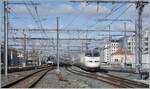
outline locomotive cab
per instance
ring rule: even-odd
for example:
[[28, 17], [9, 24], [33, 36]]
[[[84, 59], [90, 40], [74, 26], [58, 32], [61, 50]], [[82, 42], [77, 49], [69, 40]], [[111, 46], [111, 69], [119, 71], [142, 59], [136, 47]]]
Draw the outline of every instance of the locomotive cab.
[[88, 67], [89, 68], [98, 68], [100, 65], [100, 55], [98, 51], [88, 51], [85, 53], [84, 62], [84, 66]]

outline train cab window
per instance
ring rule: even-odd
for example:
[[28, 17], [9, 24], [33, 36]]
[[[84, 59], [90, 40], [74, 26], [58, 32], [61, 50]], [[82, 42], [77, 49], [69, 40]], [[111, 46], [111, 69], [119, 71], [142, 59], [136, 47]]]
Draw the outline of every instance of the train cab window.
[[94, 62], [98, 62], [100, 61], [96, 61]]
[[99, 57], [100, 55], [98, 51], [90, 51], [92, 50], [88, 51], [85, 53], [85, 56], [90, 57]]
[[92, 56], [96, 57], [100, 56], [99, 53], [100, 52], [96, 52], [92, 54], [94, 55]]
[[115, 59], [116, 63], [118, 60], [119, 59]]
[[86, 53], [85, 56], [91, 57], [93, 55], [90, 53]]
[[85, 56], [91, 57], [92, 55], [93, 54], [89, 51], [85, 53]]
[[97, 50], [93, 50], [93, 57], [99, 57], [100, 55], [99, 51]]

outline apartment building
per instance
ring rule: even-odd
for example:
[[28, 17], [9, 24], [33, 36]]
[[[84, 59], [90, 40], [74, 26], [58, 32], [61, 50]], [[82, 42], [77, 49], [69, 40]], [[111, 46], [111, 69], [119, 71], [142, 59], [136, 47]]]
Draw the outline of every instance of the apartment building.
[[119, 41], [117, 40], [111, 40], [111, 41], [107, 43], [104, 47], [103, 52], [104, 50], [103, 54], [104, 52], [104, 62], [111, 63], [111, 54], [115, 52], [119, 49], [120, 49]]

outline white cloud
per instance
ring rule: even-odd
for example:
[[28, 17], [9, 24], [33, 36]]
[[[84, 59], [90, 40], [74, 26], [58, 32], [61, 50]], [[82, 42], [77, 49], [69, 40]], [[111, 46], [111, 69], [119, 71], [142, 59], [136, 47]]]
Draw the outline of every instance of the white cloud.
[[[124, 23], [118, 23], [113, 26], [115, 30], [120, 30], [120, 31], [125, 29], [124, 27]], [[126, 23], [126, 29], [128, 31], [134, 31], [135, 29], [135, 25], [130, 23]]]
[[[79, 5], [76, 7], [71, 6], [73, 5], [65, 4], [60, 4], [53, 6], [55, 5], [43, 4], [39, 5], [41, 6], [37, 6], [38, 11], [40, 16], [46, 16], [52, 14], [59, 14], [57, 15], [64, 14], [71, 14], [69, 13], [76, 14], [81, 14], [79, 13], [84, 14], [92, 15], [99, 14], [106, 14], [110, 12], [110, 9], [105, 7], [106, 6], [99, 6], [99, 9], [97, 13], [97, 5], [88, 5], [87, 7], [85, 3], [83, 3]], [[12, 9], [15, 13], [22, 14], [29, 14], [29, 11], [27, 9], [25, 5], [14, 5], [12, 8]], [[36, 15], [35, 8], [33, 6], [29, 6], [28, 4], [28, 8], [29, 7], [31, 12], [35, 15]], [[85, 9], [82, 9], [83, 8]]]
[[[126, 13], [126, 15], [131, 16], [137, 16], [137, 14], [138, 14], [136, 9], [136, 5], [132, 5], [128, 10]], [[149, 12], [150, 8], [150, 4], [146, 5], [145, 6], [143, 12], [143, 16], [145, 17], [149, 17], [150, 15], [150, 10]]]
[[[126, 23], [126, 30], [129, 31], [134, 31], [135, 29], [135, 24], [131, 23]], [[122, 23], [117, 23], [117, 25], [114, 25], [115, 29], [120, 30], [124, 30], [124, 24]], [[150, 25], [146, 22], [143, 22], [143, 30], [149, 26]]]
[[72, 13], [76, 10], [70, 5], [66, 4], [60, 4], [62, 5], [50, 6], [48, 5], [44, 5], [40, 6], [38, 11], [42, 14], [42, 13], [47, 15], [48, 14], [67, 14]]
[[104, 6], [100, 6], [99, 4], [99, 6], [95, 5], [87, 5], [86, 7], [86, 4], [81, 4], [79, 10], [81, 12], [85, 14], [93, 15], [100, 14], [107, 14], [111, 12], [112, 11], [108, 8]]
[[145, 5], [144, 12], [144, 16], [148, 16], [149, 18], [150, 14], [150, 4], [149, 3], [146, 7]]
[[[42, 15], [46, 16], [44, 15], [57, 14], [63, 14], [67, 13], [65, 14], [69, 13], [73, 13], [74, 12], [74, 8], [70, 5], [64, 4], [53, 6], [51, 6], [47, 4], [43, 4], [39, 6], [37, 6], [37, 9], [39, 13], [39, 15], [40, 15], [44, 16]], [[23, 5], [19, 6], [21, 5], [16, 5], [12, 7], [12, 9], [15, 13], [22, 14], [29, 14], [29, 11], [27, 10], [26, 6]], [[36, 14], [35, 9], [33, 6], [27, 6], [29, 9], [30, 7], [30, 11], [35, 15]]]
[[24, 29], [31, 28], [29, 29], [37, 28], [37, 26], [36, 25], [26, 24], [28, 25], [17, 24], [12, 27], [14, 28], [21, 29], [19, 28]]
[[11, 9], [16, 13], [26, 14], [28, 11], [24, 5], [22, 6], [18, 5], [14, 5]]

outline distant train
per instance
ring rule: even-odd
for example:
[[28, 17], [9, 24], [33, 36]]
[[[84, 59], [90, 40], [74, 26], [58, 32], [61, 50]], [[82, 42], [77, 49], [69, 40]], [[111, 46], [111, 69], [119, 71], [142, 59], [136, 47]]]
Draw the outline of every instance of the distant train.
[[89, 50], [84, 53], [80, 54], [79, 58], [76, 60], [78, 60], [76, 64], [78, 66], [82, 68], [83, 69], [87, 70], [94, 71], [100, 68], [100, 54], [98, 50]]
[[[57, 66], [57, 60], [56, 56], [49, 56], [46, 62], [48, 66]], [[69, 58], [65, 58], [59, 57], [59, 65], [62, 66], [71, 66], [71, 62], [67, 59]]]
[[47, 60], [47, 65], [50, 66], [55, 64], [55, 62], [54, 62], [56, 58], [53, 56], [49, 56]]

